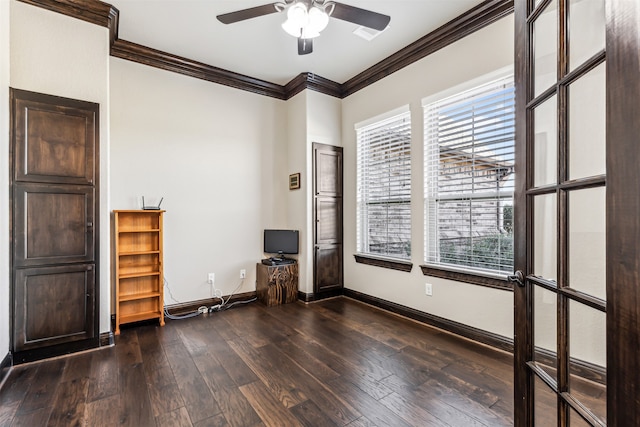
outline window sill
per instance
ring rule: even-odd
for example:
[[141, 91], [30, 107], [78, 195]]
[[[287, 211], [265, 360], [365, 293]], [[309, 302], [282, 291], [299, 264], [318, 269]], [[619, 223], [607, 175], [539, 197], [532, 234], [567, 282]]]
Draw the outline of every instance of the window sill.
[[420, 265], [423, 275], [458, 281], [460, 282], [503, 290], [509, 291], [513, 291], [513, 284], [505, 279], [507, 278], [502, 279], [478, 273], [474, 273], [466, 271], [460, 271], [451, 269], [447, 269], [440, 266], [436, 267], [427, 265]]
[[354, 254], [355, 259], [357, 263], [365, 264], [367, 265], [391, 269], [405, 272], [409, 272], [412, 270], [413, 264], [412, 262], [388, 258], [377, 257], [369, 255], [359, 254]]

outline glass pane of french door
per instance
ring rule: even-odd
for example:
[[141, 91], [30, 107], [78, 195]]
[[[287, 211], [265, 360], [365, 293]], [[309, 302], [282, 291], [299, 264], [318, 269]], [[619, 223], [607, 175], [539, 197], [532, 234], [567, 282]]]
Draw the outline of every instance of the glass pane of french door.
[[588, 427], [592, 424], [590, 424], [581, 417], [576, 411], [572, 410], [571, 409], [570, 415], [569, 426], [572, 427]]
[[534, 416], [536, 421], [536, 425], [552, 425], [554, 424], [557, 412], [557, 398], [556, 393], [543, 382], [540, 378], [536, 378], [534, 386], [535, 399]]
[[569, 32], [570, 47], [569, 52], [569, 59], [571, 71], [605, 48], [605, 13], [603, 0], [569, 0], [569, 15], [570, 19]]
[[557, 78], [557, 65], [558, 61], [557, 42], [558, 25], [557, 14], [557, 1], [553, 0], [545, 7], [543, 11], [533, 24], [534, 50], [534, 86], [536, 96], [555, 85]]
[[534, 184], [537, 187], [557, 183], [558, 169], [557, 109], [557, 97], [554, 95], [537, 106], [534, 110], [534, 146], [533, 150]]
[[568, 197], [569, 220], [568, 229], [568, 250], [569, 254], [568, 265], [568, 283], [571, 288], [603, 300], [606, 300], [606, 279], [605, 264], [606, 258], [605, 247], [606, 243], [605, 234], [605, 188], [601, 186], [593, 188], [572, 191]]
[[569, 174], [571, 179], [576, 179], [603, 174], [605, 173], [605, 122], [606, 118], [605, 103], [605, 63], [599, 65], [569, 85]]
[[539, 368], [546, 372], [550, 377], [557, 381], [557, 336], [555, 332], [557, 323], [557, 294], [539, 286], [534, 288], [534, 348], [535, 346], [534, 360]]
[[570, 324], [569, 337], [569, 389], [572, 395], [602, 421], [606, 421], [606, 386], [604, 382], [604, 378], [606, 371], [606, 326], [605, 313], [574, 301], [569, 301]]

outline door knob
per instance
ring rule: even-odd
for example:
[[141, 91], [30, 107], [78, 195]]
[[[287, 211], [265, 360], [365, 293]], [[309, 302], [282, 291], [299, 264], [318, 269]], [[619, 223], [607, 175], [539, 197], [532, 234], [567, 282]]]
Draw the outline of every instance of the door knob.
[[518, 270], [512, 275], [508, 275], [507, 278], [508, 281], [513, 283], [517, 283], [519, 287], [520, 285], [522, 288], [525, 284], [524, 283], [524, 276], [522, 272], [523, 271]]

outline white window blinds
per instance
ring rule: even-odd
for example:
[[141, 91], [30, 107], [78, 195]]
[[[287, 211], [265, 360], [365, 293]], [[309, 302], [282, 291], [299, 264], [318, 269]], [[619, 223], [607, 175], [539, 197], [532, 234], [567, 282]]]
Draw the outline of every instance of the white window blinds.
[[362, 253], [394, 258], [409, 259], [411, 255], [411, 130], [410, 111], [406, 108], [394, 113], [389, 117], [363, 126], [356, 125], [357, 141], [357, 180], [358, 184], [357, 207], [357, 238], [358, 252]]
[[481, 270], [494, 273], [511, 273], [513, 269], [513, 201], [514, 179], [515, 102], [513, 75], [441, 100], [424, 105], [425, 154], [425, 260], [427, 264]]

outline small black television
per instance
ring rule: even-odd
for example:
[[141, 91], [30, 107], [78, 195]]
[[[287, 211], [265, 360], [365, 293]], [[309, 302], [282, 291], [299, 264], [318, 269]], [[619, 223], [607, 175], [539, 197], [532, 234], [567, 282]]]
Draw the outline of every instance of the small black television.
[[299, 230], [287, 230], [265, 229], [264, 232], [264, 253], [277, 254], [281, 256], [284, 254], [298, 254], [299, 242]]

